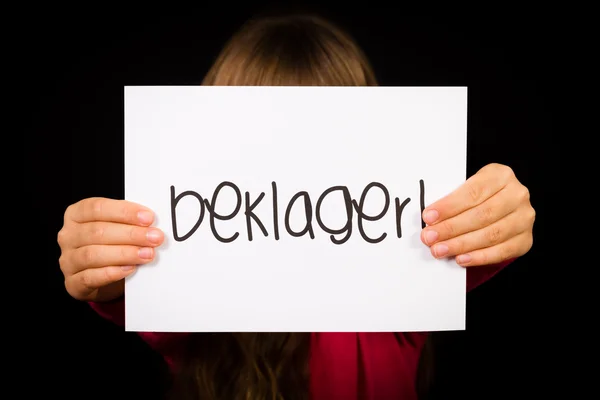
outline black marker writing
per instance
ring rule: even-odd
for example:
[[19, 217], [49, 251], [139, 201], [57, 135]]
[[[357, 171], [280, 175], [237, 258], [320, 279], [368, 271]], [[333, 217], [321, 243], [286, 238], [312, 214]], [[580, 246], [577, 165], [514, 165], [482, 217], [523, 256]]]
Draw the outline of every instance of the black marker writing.
[[[323, 230], [331, 235], [330, 238], [333, 243], [338, 244], [343, 244], [351, 237], [352, 231], [353, 207], [350, 193], [347, 187], [343, 186], [335, 186], [324, 191], [318, 199], [316, 206], [316, 219], [318, 224]], [[343, 195], [347, 218], [346, 223], [341, 229], [333, 229], [326, 226], [323, 222], [321, 216], [321, 209], [322, 203], [326, 196], [335, 191], [341, 191]], [[335, 235], [343, 234], [345, 231], [346, 235], [340, 239], [336, 239]]]
[[[381, 184], [376, 182], [372, 182], [364, 189], [359, 202], [357, 203], [354, 199], [353, 202], [358, 215], [358, 228], [360, 233], [364, 240], [370, 243], [378, 243], [385, 239], [388, 233], [383, 233], [380, 237], [376, 239], [372, 239], [366, 235], [363, 225], [363, 219], [369, 221], [376, 221], [382, 218], [388, 211], [390, 202], [389, 193], [386, 187]], [[363, 211], [364, 203], [366, 199], [368, 192], [372, 187], [376, 187], [380, 188], [383, 192], [385, 197], [385, 204], [382, 211], [378, 215], [374, 216], [366, 215]]]
[[395, 198], [396, 214], [396, 224], [397, 236], [398, 238], [402, 238], [402, 234], [401, 219], [402, 213], [405, 207], [411, 200], [410, 198], [406, 198], [401, 204], [399, 198]]
[[252, 231], [251, 220], [254, 220], [261, 230], [263, 232], [264, 236], [268, 236], [268, 232], [261, 221], [254, 212], [254, 208], [258, 205], [265, 195], [265, 192], [261, 193], [258, 197], [254, 202], [250, 204], [250, 193], [246, 191], [245, 196], [245, 211], [247, 228], [248, 240], [251, 241], [253, 240]]
[[[313, 239], [315, 238], [314, 233], [312, 226], [312, 206], [309, 194], [304, 191], [302, 191], [295, 194], [290, 201], [287, 207], [285, 215], [285, 226], [287, 231], [291, 236], [298, 237], [304, 236], [307, 233], [309, 233], [310, 238]], [[305, 210], [306, 224], [304, 228], [300, 232], [296, 232], [291, 229], [290, 222], [290, 216], [292, 208], [295, 203], [301, 196], [304, 200]]]
[[274, 234], [275, 240], [279, 240], [278, 211], [277, 189], [277, 187], [276, 182], [272, 182], [272, 188], [273, 210], [273, 216]]
[[[239, 236], [239, 232], [234, 233], [230, 238], [224, 238], [220, 236], [215, 227], [215, 219], [225, 221], [233, 219], [240, 210], [242, 201], [240, 189], [234, 184], [230, 182], [222, 182], [215, 190], [211, 202], [205, 199], [204, 201], [210, 215], [210, 224], [211, 230], [215, 238], [221, 242], [226, 243], [233, 242]], [[236, 206], [233, 212], [228, 215], [221, 215], [216, 212], [217, 199], [220, 192], [225, 186], [231, 187], [234, 191], [237, 198]]]
[[[205, 208], [203, 198], [197, 193], [193, 191], [186, 191], [176, 196], [175, 195], [175, 190], [174, 186], [170, 186], [171, 200], [171, 214], [173, 235], [175, 240], [180, 242], [184, 241], [193, 235], [199, 227], [203, 220], [205, 212]], [[189, 232], [183, 236], [179, 236], [177, 228], [176, 207], [180, 200], [187, 196], [192, 196], [196, 198], [199, 202], [200, 206], [200, 214], [196, 222]]]
[[[269, 232], [256, 208], [261, 204], [266, 204], [266, 192], [261, 192], [254, 200], [247, 190], [243, 197], [239, 188], [232, 182], [224, 181], [216, 187], [210, 201], [196, 192], [188, 190], [176, 195], [174, 186], [170, 187], [171, 221], [174, 240], [178, 242], [186, 241], [199, 229], [207, 212], [212, 235], [221, 243], [232, 243], [241, 235], [237, 231], [229, 237], [224, 237], [217, 231], [216, 222], [232, 220], [239, 214], [243, 204], [248, 241], [254, 241], [253, 224], [257, 226], [265, 237], [269, 237]], [[357, 228], [362, 239], [371, 244], [381, 243], [388, 235], [385, 231], [377, 237], [370, 237], [365, 230], [365, 221], [373, 222], [383, 219], [389, 211], [391, 199], [388, 189], [380, 182], [371, 182], [364, 189], [358, 201], [352, 198], [347, 186], [334, 186], [325, 190], [318, 198], [314, 208], [314, 218], [321, 230], [328, 234], [332, 243], [340, 245], [349, 241], [353, 232], [354, 211], [356, 212]], [[287, 203], [285, 207], [284, 222], [285, 230], [291, 237], [301, 237], [307, 235], [312, 239], [316, 239], [313, 224], [313, 205], [309, 192], [299, 190]], [[178, 233], [176, 209], [182, 199], [187, 196], [195, 197], [200, 206], [199, 215], [193, 226], [185, 235]], [[342, 226], [333, 227], [325, 224], [322, 213], [323, 202], [331, 196], [340, 198], [340, 208], [345, 214], [346, 219]], [[384, 203], [380, 212], [375, 215], [367, 215], [364, 209], [369, 192], [376, 187], [384, 196]], [[273, 236], [275, 240], [280, 240], [278, 187], [276, 182], [271, 182], [272, 194], [271, 199], [272, 210]], [[236, 201], [234, 209], [228, 214], [220, 214], [217, 210], [218, 198], [226, 187], [234, 192]], [[401, 202], [399, 197], [394, 197], [395, 228], [397, 238], [402, 238], [402, 218], [405, 209], [412, 199], [408, 197]], [[304, 227], [296, 232], [291, 227], [292, 213], [302, 209]], [[419, 180], [421, 219], [421, 228], [426, 227], [422, 217], [425, 206], [425, 191], [424, 180]]]
[[419, 181], [420, 185], [420, 196], [421, 222], [421, 226], [423, 230], [426, 226], [426, 224], [422, 217], [425, 207], [425, 193], [424, 182], [422, 179]]

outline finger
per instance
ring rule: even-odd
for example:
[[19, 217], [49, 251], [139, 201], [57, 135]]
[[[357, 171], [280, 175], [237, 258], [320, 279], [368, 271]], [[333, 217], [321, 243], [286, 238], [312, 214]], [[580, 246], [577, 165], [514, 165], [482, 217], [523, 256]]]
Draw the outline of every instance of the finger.
[[469, 252], [456, 257], [456, 262], [460, 265], [465, 267], [491, 265], [498, 264], [505, 261], [522, 256], [530, 250], [533, 244], [533, 237], [531, 231], [527, 231], [504, 242], [494, 246]]
[[155, 251], [152, 247], [122, 246], [100, 245], [90, 245], [74, 250], [70, 252], [70, 272], [73, 274], [89, 268], [96, 268], [108, 266], [124, 266], [145, 264], [153, 260]]
[[519, 197], [515, 196], [509, 185], [501, 190], [483, 203], [460, 214], [423, 229], [421, 233], [421, 239], [423, 243], [430, 246], [438, 242], [443, 241], [471, 232], [484, 228], [503, 218], [518, 208], [521, 201]]
[[87, 300], [99, 289], [119, 281], [132, 274], [137, 269], [132, 266], [108, 266], [108, 267], [89, 269], [82, 271], [74, 275], [69, 276], [65, 281], [65, 285], [68, 293], [73, 297], [79, 300]]
[[130, 245], [142, 247], [154, 247], [162, 244], [164, 237], [163, 232], [159, 229], [151, 227], [151, 228], [107, 222], [92, 222], [78, 225], [79, 229], [78, 234], [74, 237], [72, 247], [77, 248], [92, 245]]
[[484, 167], [453, 192], [425, 208], [422, 217], [426, 224], [432, 225], [457, 215], [482, 203], [504, 188], [510, 181], [514, 175], [512, 171], [509, 167], [493, 164]]
[[154, 213], [147, 208], [135, 203], [123, 200], [118, 200], [103, 198], [89, 198], [81, 201], [70, 206], [65, 213], [65, 218], [80, 223], [99, 221], [112, 222], [133, 225], [147, 226], [151, 225], [154, 220]]
[[529, 222], [520, 217], [520, 213], [515, 212], [500, 220], [484, 228], [458, 236], [448, 240], [434, 244], [431, 248], [431, 253], [437, 258], [451, 257], [476, 250], [490, 247], [501, 243], [523, 232], [530, 227]]

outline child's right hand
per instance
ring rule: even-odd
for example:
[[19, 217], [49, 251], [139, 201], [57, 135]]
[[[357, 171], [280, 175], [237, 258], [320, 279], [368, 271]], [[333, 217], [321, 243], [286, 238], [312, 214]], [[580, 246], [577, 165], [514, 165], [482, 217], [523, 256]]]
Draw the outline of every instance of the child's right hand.
[[68, 207], [64, 215], [64, 224], [58, 235], [58, 241], [61, 251], [59, 263], [65, 278], [66, 291], [75, 299], [96, 302], [113, 300], [124, 294], [124, 278], [134, 272], [137, 266], [152, 261], [155, 254], [155, 248], [164, 242], [164, 234], [156, 228], [150, 227], [154, 220], [154, 213], [143, 206], [127, 201], [102, 198], [90, 198], [78, 202]]

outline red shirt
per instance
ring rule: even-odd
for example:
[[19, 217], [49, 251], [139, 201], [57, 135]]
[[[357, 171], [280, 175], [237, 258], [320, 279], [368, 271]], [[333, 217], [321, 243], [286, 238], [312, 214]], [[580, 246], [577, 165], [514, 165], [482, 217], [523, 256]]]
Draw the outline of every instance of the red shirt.
[[[394, 399], [417, 400], [417, 395], [415, 384], [418, 364], [422, 348], [427, 337], [427, 332], [415, 332], [395, 333], [391, 332], [373, 333], [362, 333], [311, 333], [311, 358], [310, 362], [312, 399], [318, 400], [342, 399], [346, 400], [369, 399]], [[140, 332], [139, 335], [173, 367], [174, 356], [182, 349], [187, 333], [174, 333]], [[507, 265], [510, 261], [496, 266], [486, 267], [471, 267], [467, 269], [467, 291], [471, 290], [490, 278]], [[107, 303], [91, 303], [92, 307], [102, 316], [124, 327], [124, 301], [120, 300]]]

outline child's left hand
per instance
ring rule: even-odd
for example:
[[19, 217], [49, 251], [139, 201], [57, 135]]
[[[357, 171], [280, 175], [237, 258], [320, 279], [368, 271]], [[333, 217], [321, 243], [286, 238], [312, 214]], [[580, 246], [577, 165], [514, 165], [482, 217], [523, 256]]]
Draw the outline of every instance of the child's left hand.
[[430, 247], [432, 255], [437, 258], [455, 257], [458, 264], [465, 267], [497, 264], [526, 254], [531, 249], [533, 242], [532, 231], [536, 213], [530, 202], [529, 190], [518, 181], [511, 168], [498, 164], [489, 164], [481, 169], [455, 191], [425, 208], [422, 219], [429, 225], [421, 232], [421, 240]]

